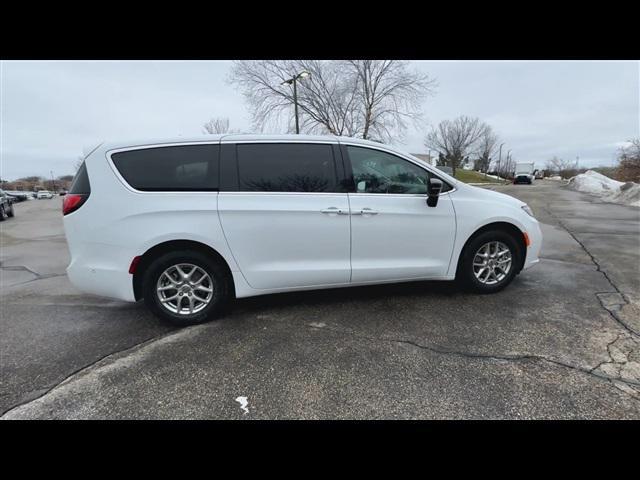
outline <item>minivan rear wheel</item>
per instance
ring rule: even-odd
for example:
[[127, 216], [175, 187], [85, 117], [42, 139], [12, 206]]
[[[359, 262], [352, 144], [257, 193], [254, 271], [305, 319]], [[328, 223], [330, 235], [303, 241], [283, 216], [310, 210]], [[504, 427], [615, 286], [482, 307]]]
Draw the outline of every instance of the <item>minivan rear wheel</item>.
[[144, 300], [149, 309], [160, 318], [175, 325], [182, 326], [199, 324], [213, 319], [221, 313], [229, 298], [229, 280], [225, 270], [217, 261], [202, 253], [190, 251], [177, 251], [167, 253], [152, 261], [144, 274], [143, 283]]
[[521, 263], [521, 253], [520, 248], [513, 236], [506, 232], [499, 230], [482, 232], [477, 237], [473, 238], [465, 248], [458, 275], [459, 279], [468, 289], [480, 293], [492, 293], [502, 290], [513, 280], [518, 271], [518, 267]]

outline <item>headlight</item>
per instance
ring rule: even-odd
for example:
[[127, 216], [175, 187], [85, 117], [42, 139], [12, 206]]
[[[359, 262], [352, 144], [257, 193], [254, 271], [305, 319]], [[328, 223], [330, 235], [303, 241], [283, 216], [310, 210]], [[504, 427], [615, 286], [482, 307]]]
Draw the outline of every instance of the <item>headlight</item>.
[[527, 205], [525, 205], [521, 207], [527, 214], [534, 218], [535, 218], [534, 214], [530, 207]]

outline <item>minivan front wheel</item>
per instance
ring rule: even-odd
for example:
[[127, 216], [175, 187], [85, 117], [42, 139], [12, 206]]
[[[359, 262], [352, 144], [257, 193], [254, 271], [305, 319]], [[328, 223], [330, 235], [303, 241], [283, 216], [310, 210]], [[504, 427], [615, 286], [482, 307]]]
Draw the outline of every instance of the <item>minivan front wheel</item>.
[[503, 231], [487, 231], [472, 239], [465, 249], [460, 267], [459, 276], [461, 281], [472, 290], [481, 293], [492, 293], [503, 289], [511, 282], [517, 273], [517, 267], [520, 263], [521, 255], [520, 248], [513, 236]]
[[221, 312], [229, 297], [229, 280], [225, 271], [215, 260], [199, 252], [178, 251], [164, 254], [152, 262], [147, 269], [143, 281], [144, 301], [152, 312], [162, 319], [179, 326], [194, 325], [213, 319]]

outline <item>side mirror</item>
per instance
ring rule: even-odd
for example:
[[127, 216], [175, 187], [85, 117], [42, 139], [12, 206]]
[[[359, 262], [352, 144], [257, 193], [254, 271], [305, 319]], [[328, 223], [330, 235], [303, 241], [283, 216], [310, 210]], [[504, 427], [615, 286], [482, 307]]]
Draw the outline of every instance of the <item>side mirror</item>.
[[439, 195], [442, 190], [443, 186], [443, 182], [437, 178], [433, 177], [429, 179], [427, 187], [428, 198], [427, 199], [427, 205], [430, 207], [436, 207], [438, 201]]

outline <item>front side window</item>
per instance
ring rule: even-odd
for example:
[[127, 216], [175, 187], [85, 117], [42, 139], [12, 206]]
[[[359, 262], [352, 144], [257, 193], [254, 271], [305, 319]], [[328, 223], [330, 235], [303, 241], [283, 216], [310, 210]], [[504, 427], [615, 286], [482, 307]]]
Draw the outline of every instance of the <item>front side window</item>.
[[148, 148], [115, 153], [111, 157], [114, 164], [124, 179], [135, 189], [145, 191], [214, 191], [218, 189], [218, 169], [219, 145], [189, 145]]
[[[377, 150], [362, 147], [348, 146], [347, 148], [353, 172], [356, 193], [393, 194], [427, 194], [427, 188], [430, 172], [417, 166], [410, 162], [391, 154]], [[444, 184], [443, 191], [447, 190], [448, 185]]]
[[289, 144], [237, 144], [237, 156], [239, 185], [240, 191], [295, 192], [335, 192], [336, 180], [336, 171], [331, 144], [303, 144], [291, 143]]

